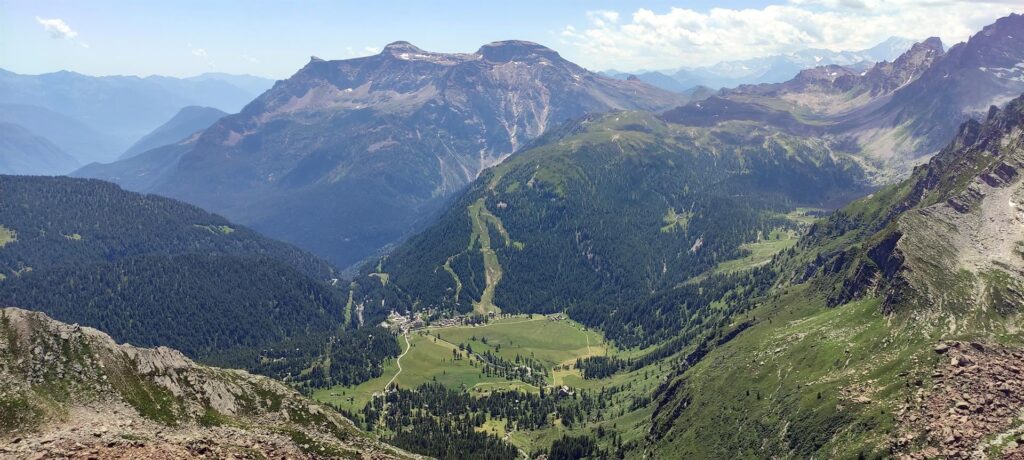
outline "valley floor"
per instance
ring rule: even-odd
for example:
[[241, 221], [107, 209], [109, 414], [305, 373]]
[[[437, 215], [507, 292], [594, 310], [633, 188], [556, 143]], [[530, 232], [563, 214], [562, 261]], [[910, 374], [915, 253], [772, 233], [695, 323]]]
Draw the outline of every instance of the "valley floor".
[[595, 392], [614, 387], [623, 389], [610, 397], [609, 406], [597, 419], [567, 427], [557, 420], [540, 430], [509, 430], [505, 419], [488, 419], [476, 430], [497, 435], [523, 452], [545, 449], [555, 440], [567, 434], [591, 434], [599, 425], [621, 434], [621, 441], [640, 440], [645, 435], [651, 414], [647, 404], [633, 404], [649, 395], [668, 371], [657, 365], [601, 379], [585, 379], [575, 364], [577, 359], [593, 356], [612, 356], [626, 358], [636, 354], [635, 350], [618, 350], [605, 341], [601, 333], [590, 329], [560, 314], [552, 315], [515, 315], [474, 326], [429, 327], [406, 333], [400, 358], [386, 363], [381, 376], [354, 386], [336, 386], [315, 391], [312, 398], [352, 413], [359, 413], [374, 397], [381, 397], [388, 388], [414, 389], [424, 384], [435, 383], [479, 397], [500, 390], [513, 390], [536, 395], [541, 391], [539, 385], [508, 376], [486, 375], [482, 368], [489, 356], [496, 356], [508, 363], [531, 361], [542, 366], [544, 390], [551, 395], [560, 391]]

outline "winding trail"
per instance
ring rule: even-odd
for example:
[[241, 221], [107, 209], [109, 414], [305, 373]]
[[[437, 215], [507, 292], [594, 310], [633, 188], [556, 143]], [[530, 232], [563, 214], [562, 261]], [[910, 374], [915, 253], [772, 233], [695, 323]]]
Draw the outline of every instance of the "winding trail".
[[390, 380], [386, 384], [384, 389], [385, 393], [387, 390], [396, 379], [402, 371], [402, 367], [400, 363], [401, 358], [407, 354], [411, 348], [411, 345], [407, 332], [404, 336], [406, 343], [406, 348], [404, 352], [396, 358], [396, 363], [398, 370]]

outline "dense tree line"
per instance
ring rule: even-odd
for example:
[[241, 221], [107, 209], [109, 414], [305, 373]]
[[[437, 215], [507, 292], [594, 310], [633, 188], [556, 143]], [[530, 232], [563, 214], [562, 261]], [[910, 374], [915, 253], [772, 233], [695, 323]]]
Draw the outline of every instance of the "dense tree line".
[[0, 281], [0, 304], [43, 311], [61, 321], [91, 326], [108, 333], [116, 340], [142, 346], [169, 346], [194, 357], [225, 356], [238, 349], [258, 349], [283, 340], [308, 334], [322, 335], [331, 331], [340, 321], [340, 307], [343, 303], [339, 293], [280, 262], [264, 257], [244, 257], [221, 255], [185, 254], [176, 256], [150, 255], [121, 258], [114, 262], [37, 268], [27, 274]]
[[548, 460], [574, 460], [590, 458], [607, 458], [607, 453], [600, 450], [594, 438], [584, 435], [580, 436], [568, 435], [563, 435], [563, 437], [555, 440], [549, 450], [548, 455]]
[[[329, 281], [335, 272], [329, 264], [288, 244], [271, 240], [196, 207], [165, 198], [128, 192], [103, 181], [65, 178], [0, 176], [0, 225], [14, 233], [15, 239], [0, 250], [0, 304], [43, 311], [62, 321], [97, 327], [120, 341], [142, 346], [166, 345], [213, 364], [248, 368], [274, 375], [297, 374], [299, 368], [321, 360], [327, 339], [345, 340], [340, 331], [346, 299]], [[338, 376], [351, 372], [354, 379], [371, 375], [385, 357], [394, 354], [395, 345], [372, 347], [383, 351], [362, 354], [370, 361], [338, 365], [328, 380], [346, 380]], [[267, 360], [264, 351], [293, 349], [290, 361]]]
[[575, 367], [580, 370], [585, 379], [600, 379], [608, 377], [629, 366], [629, 361], [618, 357], [602, 356], [592, 356], [590, 357], [580, 358], [576, 360]]
[[253, 231], [191, 205], [167, 198], [124, 191], [116, 185], [104, 181], [58, 177], [0, 176], [0, 225], [17, 232], [17, 240], [0, 251], [0, 272], [10, 277], [12, 273], [28, 267], [35, 269], [57, 266], [76, 266], [101, 262], [111, 262], [141, 255], [172, 255], [191, 253], [267, 257], [281, 262], [316, 280], [325, 281], [334, 276], [334, 269], [326, 262], [291, 245], [264, 237]]
[[355, 329], [346, 329], [329, 336], [312, 336], [302, 343], [291, 342], [262, 350], [248, 368], [252, 371], [284, 380], [304, 391], [338, 385], [355, 385], [381, 375], [384, 362], [400, 355], [401, 348], [393, 332], [378, 326]]
[[[489, 377], [494, 376], [504, 377], [509, 380], [519, 380], [535, 386], [542, 387], [546, 385], [549, 371], [540, 361], [529, 357], [523, 357], [517, 354], [513, 360], [508, 360], [488, 350], [483, 353], [475, 355], [483, 362], [482, 374]], [[471, 343], [465, 347], [471, 347]]]
[[[474, 396], [463, 390], [451, 389], [436, 383], [428, 383], [414, 389], [394, 388], [383, 397], [375, 398], [358, 414], [348, 414], [353, 418], [361, 421], [368, 430], [379, 428], [394, 435], [391, 440], [397, 445], [415, 452], [445, 458], [484, 458], [484, 451], [491, 449], [501, 455], [516, 455], [516, 449], [506, 450], [494, 446], [512, 447], [499, 438], [478, 432], [487, 420], [500, 420], [505, 422], [506, 431], [536, 430], [555, 426], [556, 420], [563, 426], [573, 428], [585, 423], [604, 420], [609, 404], [625, 387], [613, 387], [591, 392], [577, 392], [542, 388], [539, 393], [525, 393], [517, 391], [494, 391], [481, 396]], [[450, 446], [459, 446], [453, 455]], [[440, 433], [450, 439], [446, 443]]]

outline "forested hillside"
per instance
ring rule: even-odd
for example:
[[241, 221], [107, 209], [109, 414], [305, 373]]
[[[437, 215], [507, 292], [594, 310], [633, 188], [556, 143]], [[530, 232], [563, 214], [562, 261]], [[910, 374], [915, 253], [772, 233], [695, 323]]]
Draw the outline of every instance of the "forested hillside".
[[263, 347], [291, 337], [331, 334], [342, 322], [345, 297], [329, 285], [334, 272], [330, 265], [289, 245], [271, 240], [197, 208], [169, 199], [126, 192], [113, 184], [92, 180], [57, 178], [0, 176], [0, 237], [0, 304], [40, 309], [61, 320], [96, 327], [111, 334], [115, 339], [145, 346], [163, 345], [175, 347], [194, 357], [226, 356], [239, 349]]
[[[623, 112], [578, 121], [540, 139], [533, 148], [484, 173], [435, 225], [397, 249], [360, 281], [357, 296], [379, 318], [381, 301], [385, 307], [507, 313], [568, 311], [571, 317], [606, 331], [611, 338], [626, 346], [654, 344], [678, 334], [693, 322], [714, 322], [723, 311], [707, 308], [740, 285], [742, 290], [759, 290], [771, 277], [761, 270], [737, 270], [726, 262], [756, 258], [753, 264], [766, 263], [771, 254], [791, 245], [808, 219], [805, 207], [825, 208], [863, 190], [863, 171], [843, 154], [842, 146], [786, 134], [743, 121], [714, 128], [685, 127], [666, 122], [651, 114]], [[742, 309], [742, 292], [734, 292], [728, 306]], [[386, 286], [376, 281], [380, 271], [389, 276]], [[676, 313], [679, 304], [686, 305], [685, 314]]]

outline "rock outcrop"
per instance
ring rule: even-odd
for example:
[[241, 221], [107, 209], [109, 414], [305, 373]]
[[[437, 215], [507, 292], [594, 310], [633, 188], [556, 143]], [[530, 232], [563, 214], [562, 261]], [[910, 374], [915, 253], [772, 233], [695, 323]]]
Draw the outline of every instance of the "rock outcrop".
[[324, 458], [332, 457], [391, 458], [412, 457], [367, 437], [335, 411], [315, 404], [281, 383], [241, 371], [213, 368], [196, 364], [176, 350], [162, 347], [151, 349], [116, 344], [108, 335], [94, 329], [57, 322], [41, 313], [14, 308], [0, 309], [0, 449], [0, 458]]

